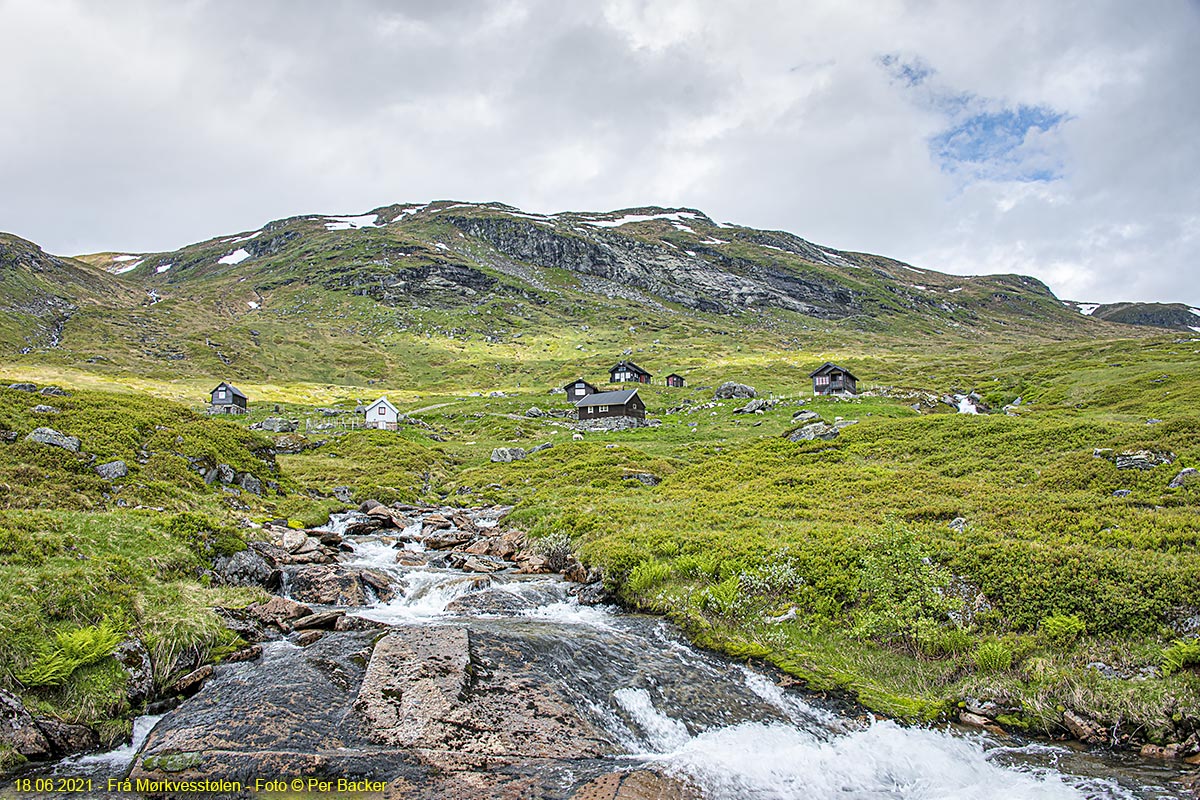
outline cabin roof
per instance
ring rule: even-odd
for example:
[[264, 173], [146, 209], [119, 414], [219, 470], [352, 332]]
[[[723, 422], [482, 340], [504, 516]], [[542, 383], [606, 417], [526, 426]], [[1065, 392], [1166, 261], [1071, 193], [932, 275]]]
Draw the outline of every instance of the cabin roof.
[[369, 413], [372, 409], [381, 404], [387, 407], [394, 413], [399, 413], [395, 406], [388, 400], [386, 396], [382, 396], [365, 408], [364, 413]]
[[637, 388], [628, 390], [613, 391], [594, 393], [586, 397], [581, 399], [574, 404], [578, 407], [606, 405], [626, 405], [638, 392]]
[[621, 361], [612, 368], [610, 369], [610, 373], [614, 373], [620, 370], [624, 367], [635, 373], [650, 377], [652, 374], [641, 368], [631, 361]]
[[222, 382], [212, 389], [209, 395], [215, 394], [217, 390], [224, 386], [230, 389], [232, 395], [236, 397], [240, 397], [243, 399], [247, 399], [246, 395], [231, 384], [227, 382]]
[[666, 378], [670, 378], [674, 377], [679, 378], [683, 378], [684, 376], [674, 372], [667, 375]]
[[582, 377], [576, 379], [571, 381], [562, 388], [567, 389], [571, 388], [580, 383], [582, 383], [590, 387], [594, 390], [596, 390], [595, 386]]
[[830, 362], [827, 362], [820, 367], [809, 374], [810, 379], [819, 375], [826, 374], [835, 370], [843, 373], [857, 382], [857, 378], [846, 368], [834, 364]]

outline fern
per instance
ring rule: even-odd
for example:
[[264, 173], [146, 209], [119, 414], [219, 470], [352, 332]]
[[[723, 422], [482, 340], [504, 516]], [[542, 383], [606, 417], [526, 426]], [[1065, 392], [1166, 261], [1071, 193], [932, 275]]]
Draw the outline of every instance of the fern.
[[1162, 657], [1161, 670], [1164, 676], [1168, 676], [1189, 666], [1200, 664], [1200, 639], [1186, 640], [1177, 640], [1162, 651]]
[[61, 631], [56, 634], [54, 643], [29, 667], [17, 675], [18, 680], [27, 687], [57, 686], [65, 683], [77, 669], [97, 662], [112, 655], [123, 638], [123, 634], [114, 628], [107, 619], [97, 626], [90, 626], [69, 631]]

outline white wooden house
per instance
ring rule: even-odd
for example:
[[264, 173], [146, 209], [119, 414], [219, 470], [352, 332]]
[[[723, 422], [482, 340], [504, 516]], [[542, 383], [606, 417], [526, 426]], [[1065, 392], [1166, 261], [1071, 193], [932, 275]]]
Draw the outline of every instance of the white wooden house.
[[369, 428], [396, 430], [399, 412], [384, 395], [365, 408], [365, 426]]

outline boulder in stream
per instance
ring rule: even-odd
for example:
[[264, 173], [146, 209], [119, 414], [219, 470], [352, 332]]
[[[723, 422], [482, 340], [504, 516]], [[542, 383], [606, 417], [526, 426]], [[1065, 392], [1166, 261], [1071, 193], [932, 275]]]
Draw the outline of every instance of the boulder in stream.
[[290, 582], [290, 593], [295, 600], [305, 603], [345, 606], [366, 606], [377, 600], [388, 601], [397, 595], [397, 589], [388, 575], [378, 571], [339, 564], [303, 565], [292, 574]]

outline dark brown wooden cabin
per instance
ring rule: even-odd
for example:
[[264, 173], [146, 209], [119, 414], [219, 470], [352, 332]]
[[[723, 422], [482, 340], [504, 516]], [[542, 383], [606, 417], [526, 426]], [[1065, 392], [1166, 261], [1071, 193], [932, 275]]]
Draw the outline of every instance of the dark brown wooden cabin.
[[584, 397], [599, 392], [598, 388], [582, 378], [579, 378], [563, 387], [569, 400], [575, 402]]
[[234, 414], [247, 413], [248, 400], [245, 394], [227, 382], [223, 382], [210, 391], [211, 401], [209, 413], [216, 414]]
[[818, 395], [826, 395], [838, 393], [858, 394], [857, 383], [857, 378], [845, 368], [827, 362], [809, 375], [813, 382], [813, 392]]
[[669, 387], [681, 388], [685, 386], [685, 381], [684, 377], [676, 373], [672, 373], [665, 377], [665, 384]]
[[645, 406], [636, 389], [602, 392], [589, 395], [575, 403], [579, 421], [608, 417], [633, 417], [640, 420], [645, 420]]
[[651, 374], [630, 361], [621, 361], [610, 370], [610, 379], [612, 383], [625, 382], [635, 382], [647, 384], [651, 382]]

